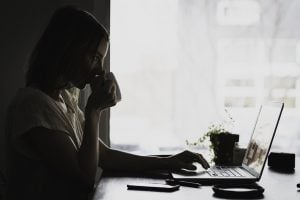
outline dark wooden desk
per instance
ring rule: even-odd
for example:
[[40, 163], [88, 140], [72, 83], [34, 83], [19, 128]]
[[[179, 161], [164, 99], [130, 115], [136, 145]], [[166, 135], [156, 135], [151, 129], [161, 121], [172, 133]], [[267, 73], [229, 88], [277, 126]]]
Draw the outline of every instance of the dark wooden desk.
[[[162, 179], [147, 178], [129, 177], [103, 177], [100, 182], [96, 190], [94, 195], [93, 200], [158, 200], [174, 200], [178, 199], [183, 200], [198, 200], [203, 199], [207, 200], [212, 199], [219, 199], [213, 196], [213, 192], [210, 186], [203, 186], [197, 189], [193, 188], [185, 187], [181, 186], [179, 190], [174, 192], [168, 193], [158, 192], [136, 191], [127, 190], [127, 184], [137, 182], [159, 182], [163, 183], [165, 181]], [[299, 181], [300, 184], [300, 171], [295, 170], [295, 173], [291, 174], [284, 174], [273, 171], [266, 166], [261, 180], [260, 180], [259, 184], [265, 188], [264, 197], [263, 199], [272, 200], [293, 200], [300, 199], [300, 191], [297, 190], [296, 185]], [[296, 168], [300, 165], [300, 157], [297, 157]]]

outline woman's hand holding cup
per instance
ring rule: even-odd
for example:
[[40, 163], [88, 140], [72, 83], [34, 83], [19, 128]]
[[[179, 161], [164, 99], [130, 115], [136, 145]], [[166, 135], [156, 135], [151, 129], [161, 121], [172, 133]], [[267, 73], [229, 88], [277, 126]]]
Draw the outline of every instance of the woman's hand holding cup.
[[92, 92], [88, 100], [87, 107], [91, 108], [92, 109], [100, 110], [100, 111], [113, 106], [118, 102], [121, 100], [121, 96], [120, 89], [117, 82], [115, 77], [112, 72], [110, 72], [105, 74], [96, 76], [93, 79], [90, 84], [92, 91]]

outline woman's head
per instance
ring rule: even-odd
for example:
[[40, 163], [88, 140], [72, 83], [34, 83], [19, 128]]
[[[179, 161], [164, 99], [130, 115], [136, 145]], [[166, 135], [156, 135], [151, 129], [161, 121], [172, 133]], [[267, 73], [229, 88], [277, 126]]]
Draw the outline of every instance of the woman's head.
[[77, 87], [82, 88], [89, 80], [93, 73], [100, 73], [102, 65], [98, 63], [98, 54], [99, 46], [108, 46], [109, 37], [105, 28], [89, 13], [72, 6], [66, 6], [57, 10], [54, 14], [32, 53], [29, 62], [29, 67], [26, 79], [26, 86], [34, 84], [34, 85], [47, 92], [63, 88], [70, 84], [74, 85]]

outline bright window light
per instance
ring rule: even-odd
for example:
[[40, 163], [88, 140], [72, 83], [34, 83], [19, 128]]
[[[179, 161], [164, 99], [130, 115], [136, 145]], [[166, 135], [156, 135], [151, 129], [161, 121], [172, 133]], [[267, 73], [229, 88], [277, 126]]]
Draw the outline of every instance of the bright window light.
[[[111, 0], [111, 69], [115, 74], [120, 86], [123, 100], [111, 109], [111, 117], [110, 132], [112, 144], [121, 147], [122, 145], [131, 150], [141, 149], [149, 153], [186, 148], [185, 140], [195, 141], [207, 131], [208, 126], [214, 123], [222, 122], [227, 117], [225, 109], [229, 111], [235, 121], [234, 127], [231, 131], [240, 135], [240, 144], [246, 144], [250, 136], [259, 106], [263, 101], [284, 101], [286, 105], [274, 143], [274, 148], [285, 148], [285, 151], [293, 151], [300, 142], [299, 132], [300, 128], [300, 94], [299, 39], [293, 34], [300, 31], [300, 27], [293, 25], [290, 35], [278, 25], [278, 19], [273, 13], [278, 11], [279, 4], [269, 4], [265, 1], [243, 0], [212, 0], [208, 1], [200, 0], [193, 1], [169, 0]], [[289, 16], [292, 12], [287, 12], [283, 21], [285, 27], [296, 22], [293, 18]], [[260, 8], [269, 8], [264, 11]]]
[[300, 41], [295, 42], [296, 44], [296, 51], [295, 56], [296, 54], [296, 63], [299, 64], [300, 64]]
[[219, 2], [218, 1], [217, 12], [217, 20], [220, 25], [254, 25], [258, 23], [260, 19], [260, 6], [258, 2], [254, 0], [223, 0]]

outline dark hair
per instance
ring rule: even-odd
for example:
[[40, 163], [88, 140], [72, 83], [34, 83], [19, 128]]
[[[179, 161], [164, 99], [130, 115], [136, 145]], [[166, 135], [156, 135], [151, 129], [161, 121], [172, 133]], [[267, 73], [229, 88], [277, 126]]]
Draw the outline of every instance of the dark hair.
[[66, 77], [69, 72], [72, 71], [72, 65], [76, 63], [78, 58], [88, 55], [94, 56], [96, 54], [97, 48], [103, 38], [109, 41], [108, 31], [97, 21], [93, 15], [74, 6], [65, 6], [55, 11], [49, 23], [34, 49], [29, 60], [28, 67], [29, 67], [26, 76], [26, 85], [35, 84], [43, 91], [51, 91], [65, 87], [62, 85], [57, 85], [58, 79], [62, 77]]

